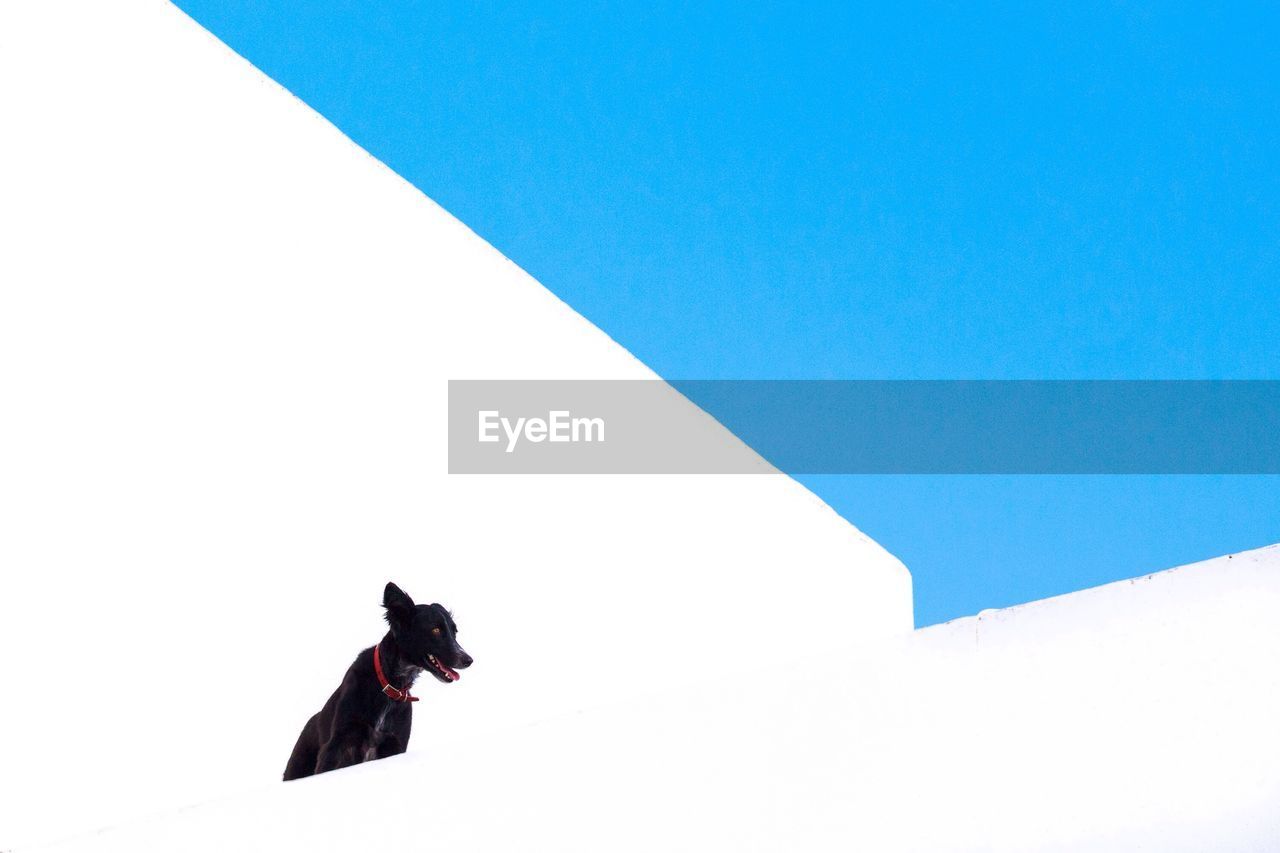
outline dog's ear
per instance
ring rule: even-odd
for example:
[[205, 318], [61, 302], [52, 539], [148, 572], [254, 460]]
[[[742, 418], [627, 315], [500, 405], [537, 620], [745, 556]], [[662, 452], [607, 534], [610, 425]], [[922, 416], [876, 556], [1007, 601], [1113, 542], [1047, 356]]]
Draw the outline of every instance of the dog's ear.
[[408, 624], [412, 617], [415, 604], [411, 598], [392, 582], [388, 582], [384, 590], [383, 605], [386, 611], [385, 618], [392, 627], [398, 629]]

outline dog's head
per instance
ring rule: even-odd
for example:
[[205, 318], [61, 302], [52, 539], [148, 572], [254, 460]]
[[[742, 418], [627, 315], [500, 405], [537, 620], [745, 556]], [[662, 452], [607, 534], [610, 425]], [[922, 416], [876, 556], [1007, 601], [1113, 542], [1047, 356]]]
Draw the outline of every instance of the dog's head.
[[407, 661], [430, 672], [441, 682], [451, 683], [460, 679], [457, 670], [469, 667], [474, 661], [457, 642], [457, 626], [449, 612], [441, 604], [418, 605], [395, 584], [389, 582], [384, 591], [385, 617], [402, 655]]

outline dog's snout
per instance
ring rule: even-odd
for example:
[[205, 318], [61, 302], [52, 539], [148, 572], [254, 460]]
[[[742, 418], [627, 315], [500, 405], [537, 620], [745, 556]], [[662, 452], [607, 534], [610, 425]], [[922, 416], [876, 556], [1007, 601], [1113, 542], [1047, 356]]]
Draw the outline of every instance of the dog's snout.
[[464, 669], [469, 667], [473, 664], [473, 659], [470, 655], [460, 648], [459, 648], [457, 669]]

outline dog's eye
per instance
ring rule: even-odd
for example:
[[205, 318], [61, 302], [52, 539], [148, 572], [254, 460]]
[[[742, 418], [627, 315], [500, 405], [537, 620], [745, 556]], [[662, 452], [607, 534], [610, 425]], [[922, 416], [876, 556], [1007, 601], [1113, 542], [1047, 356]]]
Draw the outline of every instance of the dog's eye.
[[440, 636], [442, 632], [441, 627], [433, 627], [431, 633], [436, 636]]

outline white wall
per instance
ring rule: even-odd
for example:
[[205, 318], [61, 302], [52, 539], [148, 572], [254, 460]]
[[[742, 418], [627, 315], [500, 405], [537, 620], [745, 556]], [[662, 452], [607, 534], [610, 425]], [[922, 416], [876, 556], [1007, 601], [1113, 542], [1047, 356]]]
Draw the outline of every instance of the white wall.
[[[413, 595], [452, 606], [477, 665], [454, 687], [425, 684], [412, 751], [682, 683], [758, 658], [855, 646], [911, 629], [910, 579], [902, 565], [787, 477], [451, 478], [444, 473], [446, 379], [651, 377], [642, 365], [460, 224], [165, 2], [48, 2], [0, 6], [0, 62], [6, 129], [0, 141], [0, 524], [0, 723], [7, 734], [0, 770], [0, 845], [74, 831], [278, 778], [300, 725], [323, 701], [354, 654], [380, 636], [380, 587], [392, 577]], [[770, 631], [785, 612], [785, 644]]]
[[348, 850], [369, 848], [381, 814], [395, 816], [393, 836], [406, 849], [594, 851], [1085, 851], [1268, 851], [1280, 834], [1280, 681], [1276, 650], [1280, 647], [1280, 545], [931, 628], [880, 646], [721, 675], [693, 689], [659, 691], [639, 701], [559, 718], [494, 737], [470, 739], [286, 785], [265, 786], [242, 797], [123, 827], [58, 848], [68, 850]]
[[1268, 850], [1280, 834], [1280, 666], [1280, 547], [1274, 546], [969, 619], [917, 633], [914, 660], [926, 662], [926, 678], [935, 657], [947, 661], [946, 679], [937, 684], [953, 688], [954, 721], [921, 729], [921, 749], [949, 757], [947, 765], [931, 767], [931, 785], [923, 794], [943, 806], [940, 825], [959, 849], [1043, 850]]

